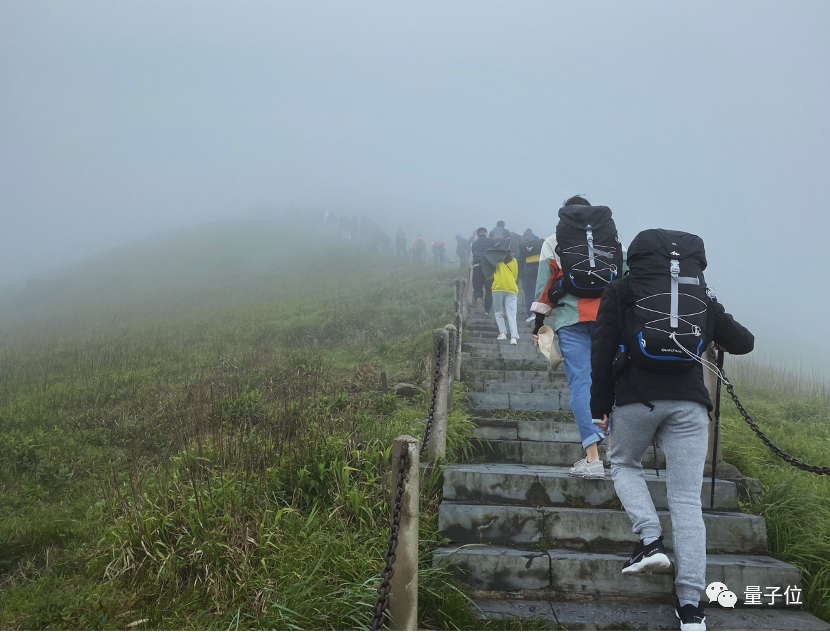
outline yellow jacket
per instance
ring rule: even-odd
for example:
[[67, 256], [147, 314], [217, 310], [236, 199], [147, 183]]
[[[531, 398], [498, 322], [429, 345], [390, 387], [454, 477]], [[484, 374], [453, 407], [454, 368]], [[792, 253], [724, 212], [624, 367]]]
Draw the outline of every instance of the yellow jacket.
[[518, 273], [518, 266], [515, 257], [508, 263], [502, 262], [498, 264], [494, 274], [492, 289], [493, 292], [508, 292], [517, 295], [518, 289], [516, 281]]

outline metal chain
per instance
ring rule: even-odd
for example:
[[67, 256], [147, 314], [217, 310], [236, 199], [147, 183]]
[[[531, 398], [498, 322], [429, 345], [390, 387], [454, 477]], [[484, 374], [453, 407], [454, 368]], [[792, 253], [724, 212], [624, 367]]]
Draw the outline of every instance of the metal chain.
[[726, 379], [726, 375], [723, 370], [722, 373], [727, 391], [746, 422], [755, 433], [768, 448], [777, 456], [789, 464], [801, 470], [817, 474], [830, 476], [830, 467], [824, 466], [811, 465], [785, 452], [774, 444], [758, 426], [744, 408], [734, 391], [734, 386]]
[[391, 579], [394, 574], [394, 563], [396, 559], [396, 555], [402, 511], [405, 478], [409, 462], [409, 452], [404, 445], [399, 458], [399, 465], [397, 475], [396, 491], [392, 514], [390, 534], [387, 540], [387, 550], [384, 556], [386, 564], [381, 574], [382, 580], [377, 590], [378, 596], [374, 606], [375, 611], [370, 624], [370, 630], [379, 630], [384, 621], [389, 604], [389, 593], [391, 589]]
[[437, 397], [440, 367], [443, 345], [439, 338], [438, 347], [435, 358], [435, 364], [433, 376], [431, 401], [423, 439], [419, 451], [419, 456], [422, 458], [427, 447], [432, 428]]

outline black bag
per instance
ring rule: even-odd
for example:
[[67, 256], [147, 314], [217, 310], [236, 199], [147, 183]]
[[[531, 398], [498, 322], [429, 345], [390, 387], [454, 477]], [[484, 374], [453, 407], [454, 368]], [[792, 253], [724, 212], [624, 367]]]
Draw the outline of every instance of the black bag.
[[626, 301], [626, 333], [623, 340], [628, 340], [629, 357], [634, 365], [647, 370], [674, 372], [684, 372], [694, 367], [705, 348], [706, 322], [709, 299], [703, 273], [707, 265], [703, 241], [700, 237], [685, 232], [656, 229], [649, 229], [638, 234], [629, 247], [627, 260], [629, 269], [630, 291]]
[[603, 206], [590, 206], [573, 205], [562, 207], [559, 211], [559, 222], [556, 229], [557, 249], [564, 277], [564, 287], [567, 292], [578, 297], [593, 298], [600, 297], [607, 286], [622, 275], [623, 260], [622, 249], [610, 208]]

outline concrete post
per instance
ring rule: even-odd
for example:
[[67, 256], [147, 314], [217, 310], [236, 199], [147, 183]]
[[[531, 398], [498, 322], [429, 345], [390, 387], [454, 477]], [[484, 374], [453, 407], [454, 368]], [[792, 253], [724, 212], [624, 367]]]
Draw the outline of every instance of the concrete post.
[[447, 357], [452, 357], [452, 370], [450, 374], [449, 369], [448, 365], [448, 408], [452, 408], [454, 401], [454, 388], [455, 376], [457, 369], [457, 365], [460, 360], [456, 352], [457, 344], [457, 330], [453, 323], [445, 326], [445, 328], [449, 334], [448, 338], [449, 350], [450, 355]]
[[[713, 407], [713, 411], [710, 415], [708, 430], [708, 447], [706, 461], [706, 469], [711, 475], [711, 466], [713, 454], [714, 433], [714, 410], [716, 401], [717, 385], [718, 377], [711, 371], [705, 368], [703, 369], [704, 382], [708, 390]], [[718, 467], [723, 462], [722, 451], [723, 426], [721, 423], [720, 434], [720, 439], [718, 443], [717, 461]], [[717, 360], [717, 354], [710, 348], [705, 351], [703, 355], [704, 359], [715, 364]]]
[[[393, 472], [397, 473], [402, 452], [407, 453], [409, 457], [405, 480], [398, 545], [396, 551], [396, 558], [393, 565], [394, 573], [390, 581], [389, 624], [391, 630], [417, 630], [418, 596], [418, 555], [419, 533], [419, 440], [407, 435], [402, 435], [393, 441]], [[397, 477], [393, 476], [392, 498], [394, 502]]]
[[[458, 320], [459, 325], [456, 332], [455, 339], [453, 365], [453, 381], [461, 381], [461, 350], [463, 337], [464, 319], [462, 313], [461, 315], [460, 302], [454, 305], [458, 310], [459, 319]], [[457, 321], [454, 314], [453, 322]]]
[[444, 328], [433, 330], [433, 359], [440, 344], [442, 349], [439, 366], [436, 400], [432, 427], [428, 445], [428, 461], [433, 461], [438, 457], [444, 457], [446, 450], [446, 433], [448, 398], [447, 380], [448, 368], [448, 346], [449, 332]]
[[474, 303], [473, 275], [473, 266], [471, 266], [468, 277], [468, 283], [467, 287], [468, 301], [467, 301], [469, 305], [473, 305]]

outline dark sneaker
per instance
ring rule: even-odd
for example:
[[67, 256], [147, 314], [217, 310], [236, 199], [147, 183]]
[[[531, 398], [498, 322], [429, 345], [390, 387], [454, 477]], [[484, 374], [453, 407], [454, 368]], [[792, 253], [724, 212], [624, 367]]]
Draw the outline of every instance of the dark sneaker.
[[675, 610], [676, 615], [680, 621], [680, 627], [681, 631], [706, 631], [704, 610], [698, 605], [687, 604], [681, 607], [678, 599]]
[[659, 538], [648, 545], [644, 545], [642, 539], [637, 543], [633, 555], [625, 564], [622, 570], [622, 574], [635, 574], [665, 570], [670, 569], [671, 563], [665, 552], [662, 542], [664, 536], [660, 536]]

